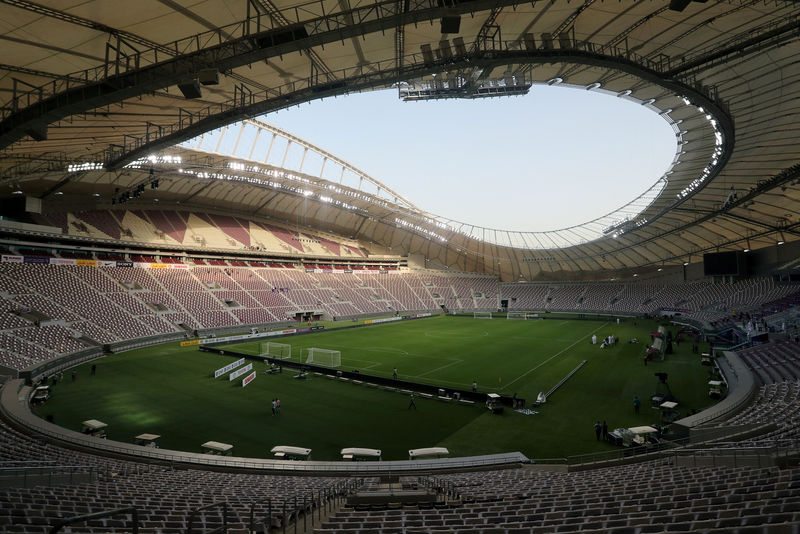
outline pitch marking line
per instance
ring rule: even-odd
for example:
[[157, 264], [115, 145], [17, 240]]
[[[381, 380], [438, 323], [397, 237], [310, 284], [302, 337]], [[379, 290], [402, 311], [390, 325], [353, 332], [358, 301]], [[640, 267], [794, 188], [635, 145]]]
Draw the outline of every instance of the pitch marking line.
[[602, 325], [585, 336], [577, 340], [572, 344], [555, 354], [535, 367], [527, 371], [515, 379], [505, 385], [500, 389], [504, 389], [519, 380], [523, 378], [532, 372], [536, 370], [550, 361], [579, 343], [584, 342], [586, 338], [587, 338], [610, 323], [606, 322], [602, 324]]
[[349, 361], [366, 363], [371, 364], [363, 368], [370, 368], [378, 366], [382, 365], [381, 364], [380, 362], [376, 362], [369, 360], [364, 360], [352, 358], [347, 358], [348, 362]]
[[463, 360], [457, 359], [453, 359], [453, 361], [452, 362], [436, 368], [432, 370], [421, 373], [419, 376], [425, 376], [459, 363], [463, 363]]
[[[428, 385], [446, 385], [457, 386], [463, 388], [471, 387], [471, 383], [467, 384], [458, 382], [437, 379], [435, 384], [430, 384], [427, 382], [422, 382]], [[402, 378], [415, 378], [422, 379], [423, 377], [416, 375], [401, 375]]]
[[354, 346], [338, 345], [339, 348], [344, 349], [357, 350], [369, 352], [376, 352], [391, 353], [400, 354], [408, 356], [416, 356], [404, 350], [395, 348], [385, 347], [370, 347]]
[[[451, 333], [447, 333], [439, 331], [437, 332], [425, 331], [424, 334], [426, 337], [430, 337], [440, 339], [456, 337], [465, 337], [464, 335], [456, 332]], [[472, 335], [472, 337], [489, 337], [489, 332], [485, 331], [482, 333], [477, 333]]]

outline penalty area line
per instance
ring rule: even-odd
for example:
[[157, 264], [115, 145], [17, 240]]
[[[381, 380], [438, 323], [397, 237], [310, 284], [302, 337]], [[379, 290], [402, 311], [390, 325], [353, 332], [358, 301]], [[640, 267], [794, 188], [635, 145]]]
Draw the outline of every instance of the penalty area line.
[[[505, 385], [500, 389], [504, 389], [519, 380], [523, 378], [532, 372], [536, 370], [561, 354], [565, 352], [573, 347], [579, 343], [583, 342], [586, 338], [582, 337], [567, 347], [561, 350], [549, 358], [533, 368], [527, 371], [515, 379]], [[589, 333], [586, 337], [588, 337], [595, 333], [610, 323], [606, 322], [601, 325], [601, 326]]]
[[370, 364], [366, 366], [362, 366], [362, 368], [367, 369], [382, 365], [381, 364], [381, 362], [377, 362], [369, 360], [364, 360], [352, 358], [346, 358], [347, 361], [352, 362], [358, 362]]

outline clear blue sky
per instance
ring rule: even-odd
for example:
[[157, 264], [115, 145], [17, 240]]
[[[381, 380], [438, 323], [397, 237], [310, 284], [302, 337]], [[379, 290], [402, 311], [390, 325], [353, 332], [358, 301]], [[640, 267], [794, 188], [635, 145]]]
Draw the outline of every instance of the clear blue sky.
[[527, 96], [471, 100], [447, 100], [431, 102], [401, 102], [395, 89], [316, 101], [262, 117], [266, 120], [339, 156], [394, 189], [425, 211], [480, 226], [514, 230], [552, 230], [581, 223], [615, 210], [646, 190], [666, 171], [675, 154], [675, 135], [662, 117], [644, 107], [616, 97], [580, 89], [535, 85]]

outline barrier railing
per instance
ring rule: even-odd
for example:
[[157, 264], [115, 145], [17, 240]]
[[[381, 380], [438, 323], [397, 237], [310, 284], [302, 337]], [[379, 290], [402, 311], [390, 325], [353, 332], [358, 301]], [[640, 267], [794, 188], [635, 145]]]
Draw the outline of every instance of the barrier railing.
[[443, 495], [447, 499], [459, 500], [462, 497], [456, 485], [452, 481], [446, 480], [430, 475], [429, 476], [417, 477], [417, 482], [430, 490], [434, 491], [439, 495]]
[[800, 443], [794, 440], [789, 440], [743, 447], [737, 443], [719, 444], [713, 448], [684, 448], [671, 451], [670, 456], [675, 464], [679, 463], [686, 467], [753, 467], [757, 468], [772, 467], [784, 460], [797, 457], [800, 453]]
[[34, 465], [27, 465], [11, 466], [0, 464], [0, 487], [18, 486], [25, 487], [45, 485], [50, 486], [57, 484], [72, 484], [80, 482], [87, 482], [96, 480], [98, 475], [98, 468], [94, 466]]
[[137, 508], [132, 507], [122, 508], [107, 511], [82, 515], [64, 519], [57, 523], [50, 529], [49, 534], [56, 534], [66, 526], [78, 523], [120, 515], [131, 515], [131, 534], [138, 534], [139, 530], [139, 521]]
[[648, 446], [643, 446], [627, 447], [611, 451], [607, 451], [569, 456], [566, 459], [566, 463], [571, 466], [600, 463], [650, 455], [681, 447], [689, 444], [689, 439], [685, 438], [680, 440], [670, 441], [663, 441], [659, 443]]
[[27, 368], [19, 372], [19, 377], [29, 381], [34, 381], [39, 377], [43, 375], [51, 375], [57, 372], [92, 359], [95, 359], [103, 356], [103, 350], [99, 347], [82, 350], [56, 358]]

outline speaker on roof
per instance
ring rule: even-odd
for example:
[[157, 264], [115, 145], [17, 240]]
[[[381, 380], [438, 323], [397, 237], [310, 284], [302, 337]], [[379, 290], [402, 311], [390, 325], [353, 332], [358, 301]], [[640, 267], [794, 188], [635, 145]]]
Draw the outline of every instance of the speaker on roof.
[[219, 85], [219, 72], [215, 69], [206, 69], [199, 72], [198, 76], [198, 80], [201, 84], [205, 86], [212, 85]]
[[430, 44], [422, 44], [420, 47], [423, 58], [424, 63], [433, 63], [434, 59], [432, 50]]
[[535, 39], [534, 35], [530, 33], [526, 33], [524, 36], [524, 41], [526, 50], [529, 51], [535, 51], [536, 49]]
[[441, 18], [441, 33], [444, 34], [455, 33], [459, 33], [460, 29], [460, 22], [461, 18], [460, 15], [446, 15]]
[[439, 42], [439, 54], [440, 58], [445, 59], [452, 59], [452, 53], [449, 41], [446, 39], [444, 39]]
[[453, 40], [453, 44], [457, 55], [461, 56], [465, 56], [467, 53], [463, 37], [454, 37]]
[[671, 0], [669, 4], [669, 9], [675, 11], [682, 12], [689, 4], [692, 0]]
[[188, 99], [200, 98], [202, 96], [200, 84], [197, 79], [193, 79], [189, 80], [186, 80], [179, 83], [178, 86], [184, 97]]

